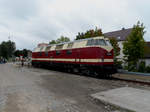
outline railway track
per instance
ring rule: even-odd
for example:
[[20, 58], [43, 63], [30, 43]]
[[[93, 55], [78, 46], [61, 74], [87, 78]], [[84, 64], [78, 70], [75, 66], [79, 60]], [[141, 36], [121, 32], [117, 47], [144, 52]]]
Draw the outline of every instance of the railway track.
[[[142, 77], [142, 75], [130, 74], [119, 73], [119, 77], [115, 74], [110, 77], [105, 78], [107, 77], [99, 77], [99, 75], [92, 75], [95, 73], [86, 73], [88, 72], [84, 73], [85, 72], [81, 73], [72, 71], [58, 70], [56, 68], [51, 70], [56, 70], [57, 71], [69, 73], [78, 75], [90, 77], [104, 79], [114, 80], [118, 81], [122, 81], [126, 82], [139, 84], [142, 85], [148, 85], [149, 87], [150, 84], [150, 76], [143, 75]], [[149, 79], [149, 80], [145, 80], [145, 79]], [[124, 77], [125, 76], [127, 77]]]
[[133, 80], [120, 78], [112, 77], [112, 80], [123, 81], [131, 83], [134, 83], [142, 85], [150, 85], [150, 82], [143, 81], [137, 80]]
[[[117, 75], [113, 75], [110, 77], [99, 77], [98, 75], [96, 76], [90, 74], [86, 74], [86, 76], [90, 77], [99, 78], [110, 79], [111, 80], [122, 81], [126, 82], [139, 84], [142, 85], [146, 85], [150, 86], [150, 76], [146, 76], [144, 75], [142, 76], [143, 75], [139, 75], [133, 74], [135, 75], [131, 74], [120, 74], [119, 73], [120, 77], [115, 76]], [[84, 75], [82, 74], [77, 74], [80, 75]], [[74, 74], [76, 74], [75, 72]], [[125, 77], [122, 77], [123, 76]], [[126, 78], [127, 77], [129, 78]]]
[[[150, 76], [144, 76], [140, 75], [142, 76], [137, 75], [133, 74], [135, 75], [131, 74], [120, 74], [120, 76], [124, 76], [122, 75], [126, 76], [126, 77], [116, 77], [116, 75], [112, 75], [111, 77], [100, 77], [97, 75], [88, 74], [84, 73], [80, 73], [72, 72], [73, 74], [86, 76], [89, 77], [98, 78], [102, 79], [106, 79], [118, 81], [122, 81], [130, 83], [134, 83], [142, 85], [146, 85], [150, 86], [150, 81]], [[143, 80], [145, 79], [149, 79], [149, 80]], [[127, 77], [128, 77], [129, 78], [125, 78]]]
[[[135, 75], [131, 74], [120, 74], [120, 76], [124, 76], [122, 75], [126, 76], [126, 77], [117, 77], [114, 75], [113, 75], [110, 77], [105, 78], [107, 77], [99, 77], [98, 75], [84, 74], [80, 73], [82, 74], [78, 73], [79, 74], [75, 73], [72, 73], [74, 74], [87, 76], [88, 77], [100, 78], [107, 79], [111, 80], [122, 81], [130, 83], [134, 83], [142, 85], [146, 85], [150, 86], [150, 81], [150, 76], [144, 76], [140, 75], [142, 76], [137, 75], [133, 74]], [[149, 80], [143, 80], [145, 79], [149, 79]], [[128, 77], [129, 78], [125, 78], [127, 77]]]

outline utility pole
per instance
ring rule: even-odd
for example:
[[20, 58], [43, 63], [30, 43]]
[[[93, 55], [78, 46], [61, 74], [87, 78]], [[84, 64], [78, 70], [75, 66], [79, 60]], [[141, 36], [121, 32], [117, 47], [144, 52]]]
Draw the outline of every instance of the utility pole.
[[8, 40], [10, 40], [10, 36], [8, 36]]
[[12, 36], [14, 35], [11, 36], [9, 32], [8, 40], [10, 41]]
[[10, 34], [9, 32], [8, 40], [10, 40], [11, 37]]

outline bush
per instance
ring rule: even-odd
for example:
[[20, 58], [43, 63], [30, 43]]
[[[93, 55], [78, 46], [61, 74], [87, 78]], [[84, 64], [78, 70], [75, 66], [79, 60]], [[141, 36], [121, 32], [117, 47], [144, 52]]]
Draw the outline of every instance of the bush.
[[122, 69], [123, 68], [122, 65], [123, 62], [121, 61], [117, 61], [115, 64], [118, 69]]
[[124, 68], [126, 70], [133, 72], [137, 72], [136, 67], [132, 64], [127, 64], [129, 65], [125, 65]]
[[146, 72], [149, 73], [150, 73], [150, 65], [146, 67]]
[[136, 67], [136, 64], [132, 61], [128, 63], [128, 71], [137, 72], [138, 71]]
[[146, 72], [146, 70], [145, 61], [141, 61], [139, 64], [138, 72], [144, 72], [142, 73]]

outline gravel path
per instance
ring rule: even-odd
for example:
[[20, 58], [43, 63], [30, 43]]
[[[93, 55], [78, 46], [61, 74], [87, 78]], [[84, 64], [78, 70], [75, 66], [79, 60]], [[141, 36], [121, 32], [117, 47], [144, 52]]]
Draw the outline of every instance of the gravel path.
[[89, 96], [94, 93], [111, 89], [120, 87], [129, 86], [141, 88], [149, 89], [149, 87], [141, 87], [140, 85], [128, 84], [126, 82], [122, 82], [110, 80], [99, 79], [88, 77], [71, 74], [54, 71], [42, 69], [30, 68], [25, 67], [21, 67], [11, 64], [1, 64], [0, 67], [0, 112], [113, 112], [113, 111], [109, 105], [106, 105], [102, 103], [94, 101], [94, 100]]

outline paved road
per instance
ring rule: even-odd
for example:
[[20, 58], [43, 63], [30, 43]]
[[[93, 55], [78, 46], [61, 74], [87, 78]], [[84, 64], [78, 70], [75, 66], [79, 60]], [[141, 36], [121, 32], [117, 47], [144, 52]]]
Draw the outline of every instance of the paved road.
[[11, 64], [0, 64], [0, 112], [112, 112], [109, 107], [99, 102], [94, 101], [90, 96], [92, 94], [101, 91], [103, 91], [115, 88], [126, 86], [126, 83], [119, 83], [114, 81], [97, 79], [88, 77], [64, 73], [49, 70], [39, 69], [33, 68], [21, 67]]

